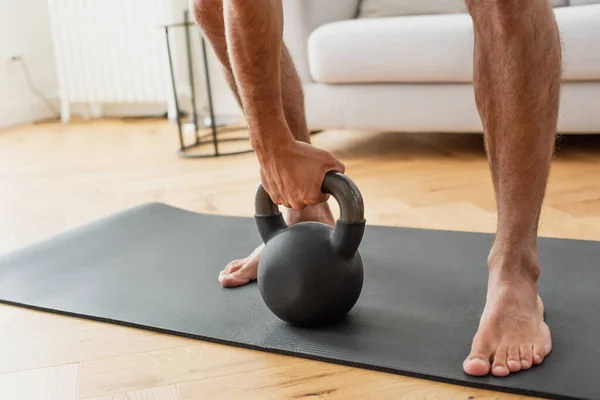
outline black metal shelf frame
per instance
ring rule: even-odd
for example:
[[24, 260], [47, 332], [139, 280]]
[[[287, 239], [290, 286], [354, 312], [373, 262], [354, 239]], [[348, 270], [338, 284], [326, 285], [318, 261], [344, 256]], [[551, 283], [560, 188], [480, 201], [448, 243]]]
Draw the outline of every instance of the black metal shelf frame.
[[[189, 10], [184, 10], [184, 22], [164, 26], [169, 66], [177, 123], [179, 137], [180, 147], [176, 154], [183, 158], [202, 158], [235, 155], [253, 152], [252, 148], [237, 151], [227, 152], [222, 152], [219, 148], [219, 144], [226, 142], [243, 141], [249, 141], [248, 136], [240, 137], [235, 137], [219, 138], [219, 133], [239, 131], [245, 131], [246, 127], [232, 126], [217, 127], [215, 118], [206, 46], [206, 42], [202, 34], [200, 33], [205, 80], [207, 98], [211, 124], [209, 133], [199, 135], [198, 116], [196, 105], [195, 80], [190, 37], [190, 27], [195, 25], [189, 21]], [[183, 27], [185, 31], [188, 77], [191, 90], [192, 116], [193, 122], [195, 129], [195, 143], [189, 145], [185, 145], [183, 138], [181, 115], [173, 65], [170, 35], [170, 29]], [[213, 152], [208, 154], [199, 154], [190, 152], [190, 150], [211, 145], [213, 146]]]

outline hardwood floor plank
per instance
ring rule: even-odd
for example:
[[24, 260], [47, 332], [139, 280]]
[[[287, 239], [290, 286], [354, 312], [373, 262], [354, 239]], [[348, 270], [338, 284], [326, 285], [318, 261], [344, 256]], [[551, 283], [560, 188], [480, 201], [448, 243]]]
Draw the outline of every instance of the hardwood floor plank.
[[[103, 396], [90, 398], [84, 398], [87, 400], [179, 400], [180, 398], [178, 393], [178, 389], [176, 385], [170, 385], [168, 386], [156, 387], [134, 391], [111, 394]], [[83, 399], [83, 397], [79, 397], [79, 399]]]
[[207, 343], [198, 341], [188, 346], [117, 357], [107, 358], [82, 363], [81, 367], [79, 388], [81, 397], [90, 397], [119, 392], [173, 384], [200, 379], [205, 379], [243, 373], [283, 365], [291, 365], [299, 363], [301, 359], [255, 351], [250, 351], [234, 347]]
[[[60, 335], [53, 335], [30, 339], [0, 343], [0, 373], [18, 371], [91, 360], [177, 347], [189, 344], [192, 340], [174, 336], [160, 335], [145, 331], [105, 324], [99, 324], [93, 329], [81, 331], [66, 332]], [[64, 318], [57, 315], [55, 318]]]
[[78, 364], [68, 364], [64, 365], [5, 374], [0, 374], [0, 399], [13, 400], [76, 400], [77, 394]]
[[77, 318], [57, 318], [56, 314], [33, 311], [22, 308], [0, 304], [0, 343], [5, 343], [46, 337], [96, 329], [103, 328], [101, 324]]
[[[438, 383], [395, 375], [311, 361], [305, 361], [299, 364], [288, 365], [215, 378], [186, 382], [179, 385], [181, 400], [197, 400], [208, 398], [216, 400], [271, 399], [318, 399], [339, 400], [352, 398], [395, 399], [467, 399], [471, 396], [478, 399], [498, 399], [498, 393], [488, 391]], [[506, 399], [525, 398], [511, 395], [501, 395]]]

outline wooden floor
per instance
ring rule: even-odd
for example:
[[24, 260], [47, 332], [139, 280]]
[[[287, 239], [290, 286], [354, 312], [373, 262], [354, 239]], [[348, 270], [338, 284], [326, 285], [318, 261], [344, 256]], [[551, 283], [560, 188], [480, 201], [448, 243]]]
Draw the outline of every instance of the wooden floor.
[[[479, 399], [518, 398], [513, 396], [241, 349], [0, 305], [0, 399], [20, 400], [71, 399], [134, 400], [249, 399], [319, 398], [336, 399]], [[0, 252], [4, 252], [123, 209], [149, 201], [158, 201], [195, 211], [251, 217], [258, 172], [253, 154], [219, 159], [183, 160], [176, 157], [177, 139], [175, 127], [159, 121], [102, 121], [87, 123], [29, 125], [0, 132]], [[332, 131], [315, 135], [314, 144], [329, 149], [347, 164], [347, 172], [364, 194], [368, 223], [414, 227], [493, 232], [495, 225], [494, 200], [481, 139], [475, 135], [419, 135]], [[541, 235], [548, 236], [600, 240], [600, 136], [570, 136], [563, 139], [553, 167], [541, 225]]]

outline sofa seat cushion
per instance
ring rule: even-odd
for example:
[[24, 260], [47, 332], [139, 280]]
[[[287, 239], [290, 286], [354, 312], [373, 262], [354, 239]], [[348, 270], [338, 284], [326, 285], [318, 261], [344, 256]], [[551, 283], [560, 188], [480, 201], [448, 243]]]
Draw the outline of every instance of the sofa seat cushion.
[[[309, 68], [314, 81], [324, 83], [366, 83], [441, 82], [472, 82], [473, 68], [473, 29], [471, 17], [466, 14], [444, 14], [378, 18], [356, 19], [334, 22], [319, 27], [310, 34], [308, 42]], [[563, 47], [563, 80], [600, 80], [600, 4], [574, 7], [555, 8], [555, 13], [560, 30]]]
[[[388, 17], [391, 16], [417, 15], [457, 13], [467, 13], [467, 9], [464, 0], [366, 0], [362, 0], [359, 7], [358, 18]], [[569, 0], [551, 0], [552, 7], [563, 7], [569, 5]], [[597, 0], [586, 0], [589, 1], [599, 1]]]

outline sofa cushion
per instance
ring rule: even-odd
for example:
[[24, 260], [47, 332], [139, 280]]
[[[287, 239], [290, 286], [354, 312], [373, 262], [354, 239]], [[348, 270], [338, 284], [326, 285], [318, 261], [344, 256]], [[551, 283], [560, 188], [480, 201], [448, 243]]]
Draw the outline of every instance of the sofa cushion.
[[[359, 19], [340, 21], [321, 26], [311, 33], [308, 42], [308, 54], [311, 76], [315, 81], [325, 83], [367, 83], [384, 82], [388, 83], [417, 82], [472, 82], [473, 66], [473, 30], [471, 17], [466, 14], [448, 14], [444, 15], [410, 16], [400, 17]], [[557, 8], [555, 12], [563, 44], [564, 80], [600, 80], [600, 4], [586, 6]]]
[[569, 0], [569, 4], [572, 6], [588, 5], [593, 4], [600, 4], [600, 0]]
[[[358, 16], [360, 18], [371, 18], [414, 15], [440, 14], [463, 13], [467, 13], [467, 11], [464, 0], [365, 0], [361, 0]], [[569, 0], [552, 0], [552, 5], [556, 7], [568, 6]], [[574, 0], [577, 1], [600, 1], [600, 0]]]
[[412, 15], [439, 14], [466, 13], [467, 11], [464, 0], [422, 0], [418, 1], [410, 0], [362, 0], [360, 5], [358, 18], [371, 18]]

